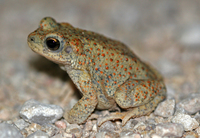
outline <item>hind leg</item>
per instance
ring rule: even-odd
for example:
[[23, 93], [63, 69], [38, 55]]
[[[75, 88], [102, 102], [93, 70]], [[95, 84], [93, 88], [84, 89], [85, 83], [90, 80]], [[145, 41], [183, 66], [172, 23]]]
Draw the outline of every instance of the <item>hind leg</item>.
[[121, 119], [122, 121], [122, 125], [124, 125], [130, 118], [145, 115], [153, 111], [159, 102], [160, 102], [165, 98], [166, 94], [166, 90], [164, 85], [162, 81], [142, 80], [138, 81], [136, 80], [129, 80], [129, 81], [118, 88], [115, 94], [115, 101], [121, 108], [129, 110], [127, 112], [117, 113], [113, 113], [110, 115], [101, 119], [98, 123], [99, 127], [103, 122], [110, 120]]

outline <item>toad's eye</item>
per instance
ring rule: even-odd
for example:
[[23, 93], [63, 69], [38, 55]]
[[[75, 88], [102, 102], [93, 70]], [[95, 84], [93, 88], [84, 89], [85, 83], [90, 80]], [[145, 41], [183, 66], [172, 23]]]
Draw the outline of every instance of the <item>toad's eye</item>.
[[46, 41], [46, 46], [47, 46], [49, 50], [55, 51], [59, 49], [60, 47], [60, 43], [58, 39], [54, 38], [47, 38]]

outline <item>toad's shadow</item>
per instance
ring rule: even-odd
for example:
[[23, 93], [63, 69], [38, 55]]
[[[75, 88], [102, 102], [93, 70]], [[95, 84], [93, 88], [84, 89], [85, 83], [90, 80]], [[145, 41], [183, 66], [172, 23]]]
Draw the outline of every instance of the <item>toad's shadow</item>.
[[62, 81], [67, 82], [74, 85], [74, 86], [73, 86], [76, 92], [75, 91], [75, 95], [79, 98], [81, 98], [81, 95], [79, 91], [78, 93], [78, 89], [77, 89], [69, 76], [66, 71], [62, 70], [59, 66], [60, 65], [56, 64], [41, 56], [37, 56], [37, 57], [33, 59], [33, 57], [29, 62], [29, 66], [39, 72], [43, 72], [49, 75], [50, 76], [61, 79]]

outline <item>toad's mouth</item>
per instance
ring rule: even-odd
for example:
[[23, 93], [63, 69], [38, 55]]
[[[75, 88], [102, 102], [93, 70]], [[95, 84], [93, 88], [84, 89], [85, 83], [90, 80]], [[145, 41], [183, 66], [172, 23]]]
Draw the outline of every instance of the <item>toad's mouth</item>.
[[54, 58], [48, 55], [49, 54], [45, 54], [37, 53], [40, 54], [42, 56], [43, 56], [53, 62], [60, 65], [71, 65], [72, 64], [70, 59], [68, 58], [63, 59], [59, 58]]
[[57, 64], [69, 65], [73, 64], [71, 63], [71, 59], [66, 57], [64, 58], [62, 58], [56, 55], [54, 55], [50, 53], [49, 52], [49, 51], [44, 48], [42, 48], [36, 45], [29, 42], [28, 41], [28, 46], [30, 47], [32, 51], [44, 57]]

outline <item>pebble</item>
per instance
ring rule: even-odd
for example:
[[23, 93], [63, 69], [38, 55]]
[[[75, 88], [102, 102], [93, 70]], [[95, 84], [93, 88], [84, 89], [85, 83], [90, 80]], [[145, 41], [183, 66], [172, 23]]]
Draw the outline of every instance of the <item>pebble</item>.
[[60, 106], [47, 104], [41, 103], [35, 100], [31, 99], [31, 100], [26, 101], [22, 107], [20, 111], [20, 115], [25, 121], [37, 123], [41, 125], [50, 124], [48, 123], [53, 123], [57, 120], [61, 118], [63, 115], [63, 110]]
[[200, 138], [200, 125], [196, 130], [197, 133]]
[[134, 130], [134, 128], [138, 123], [138, 121], [134, 119], [130, 119], [122, 128], [124, 130]]
[[199, 46], [200, 42], [199, 37], [200, 39], [200, 26], [198, 25], [193, 25], [191, 26], [186, 28], [181, 34], [182, 34], [180, 38], [180, 41], [184, 46], [189, 47], [195, 47]]
[[160, 70], [162, 74], [167, 77], [174, 76], [176, 73], [176, 75], [181, 73], [182, 71], [182, 70], [178, 64], [176, 62], [165, 58], [166, 59], [161, 58], [160, 60], [159, 58], [158, 65], [159, 72]]
[[162, 137], [156, 134], [152, 134], [151, 137], [152, 138], [162, 138]]
[[53, 138], [63, 138], [62, 134], [58, 134], [52, 137]]
[[132, 133], [134, 134], [130, 133], [123, 133], [121, 134], [120, 132], [120, 138], [141, 138], [141, 135], [140, 134], [136, 134]]
[[101, 125], [99, 129], [99, 132], [106, 131], [104, 130], [114, 131], [115, 130], [115, 126], [111, 121], [107, 121]]
[[47, 134], [44, 132], [40, 130], [37, 131], [29, 135], [27, 138], [49, 138], [48, 134]]
[[183, 135], [184, 129], [182, 125], [181, 124], [171, 123], [166, 123], [164, 124], [158, 124], [156, 127], [156, 134], [158, 134], [160, 136], [165, 137], [163, 136], [174, 137], [181, 137]]
[[177, 106], [180, 108], [183, 108], [187, 113], [192, 114], [196, 113], [196, 112], [200, 111], [200, 95], [199, 93], [197, 94], [193, 94], [189, 97], [185, 99], [180, 102], [179, 102]]
[[61, 129], [66, 129], [66, 123], [63, 121], [56, 121], [55, 124], [55, 126]]
[[24, 138], [22, 135], [15, 126], [5, 123], [1, 123], [0, 126], [0, 137], [3, 138]]
[[82, 135], [82, 130], [80, 126], [76, 124], [69, 124], [68, 126], [67, 124], [66, 133], [70, 134], [74, 135], [73, 134], [77, 137], [81, 137]]
[[172, 122], [174, 123], [178, 123], [183, 125], [184, 126], [184, 130], [187, 131], [191, 131], [199, 126], [199, 124], [196, 120], [196, 119], [191, 117], [191, 116], [185, 114], [179, 113], [177, 114], [172, 118]]
[[17, 127], [18, 128], [21, 130], [30, 125], [29, 124], [29, 123], [26, 122], [22, 119], [18, 119], [20, 120], [16, 120], [14, 123]]
[[154, 112], [154, 114], [160, 116], [165, 117], [169, 117], [173, 115], [174, 114], [175, 104], [175, 100], [173, 99], [170, 99], [166, 100], [162, 102], [159, 104]]

